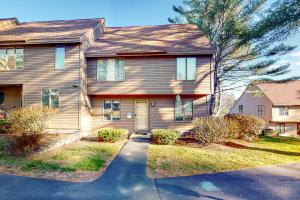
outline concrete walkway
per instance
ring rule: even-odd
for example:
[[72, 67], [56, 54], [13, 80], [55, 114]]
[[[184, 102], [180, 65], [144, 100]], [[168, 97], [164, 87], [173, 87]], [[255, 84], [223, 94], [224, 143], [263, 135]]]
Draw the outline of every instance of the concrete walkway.
[[145, 200], [168, 199], [173, 200], [180, 199], [284, 199], [295, 200], [300, 198], [300, 164], [281, 165], [229, 172], [212, 174], [208, 174], [193, 176], [158, 179], [154, 180], [147, 177], [146, 172], [147, 155], [148, 143], [147, 139], [142, 139], [136, 138], [129, 141], [101, 177], [93, 182], [81, 183], [70, 183], [59, 181], [21, 177], [10, 175], [0, 175], [0, 200], [6, 200], [7, 199], [12, 200], [16, 199], [29, 200], [59, 199], [67, 200], [71, 199], [80, 200], [98, 199], [103, 200], [110, 199], [114, 200], [131, 199]]

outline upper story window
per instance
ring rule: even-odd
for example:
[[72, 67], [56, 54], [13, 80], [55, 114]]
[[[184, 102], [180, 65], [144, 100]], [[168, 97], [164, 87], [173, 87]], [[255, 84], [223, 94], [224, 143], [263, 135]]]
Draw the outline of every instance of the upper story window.
[[180, 80], [196, 80], [196, 58], [192, 57], [188, 57], [186, 58], [180, 57], [182, 58], [177, 58], [177, 78], [175, 79]]
[[279, 116], [288, 116], [289, 114], [289, 110], [288, 106], [280, 106], [279, 109]]
[[55, 69], [58, 70], [62, 70], [64, 69], [65, 55], [65, 46], [58, 46], [56, 47], [55, 58]]
[[0, 105], [4, 104], [5, 97], [5, 93], [1, 91], [0, 92]]
[[120, 59], [104, 59], [102, 60], [98, 60], [97, 65], [97, 81], [121, 81], [125, 80], [125, 68], [124, 70], [125, 65], [125, 61]]
[[265, 110], [264, 105], [259, 105], [257, 106], [258, 110], [258, 115], [264, 115], [265, 114]]
[[120, 120], [120, 100], [104, 100], [103, 104], [104, 120], [105, 121], [116, 121]]
[[59, 108], [59, 90], [57, 89], [42, 89], [42, 104], [43, 106], [47, 106], [53, 108]]
[[22, 70], [24, 66], [24, 49], [22, 48], [8, 48], [4, 49], [0, 49], [0, 71], [13, 70]]
[[242, 113], [244, 112], [244, 108], [243, 105], [239, 105], [238, 109], [239, 113], [243, 114]]
[[181, 101], [183, 100], [176, 100], [175, 103], [175, 120], [179, 122], [182, 121], [191, 121], [193, 118], [193, 101], [189, 100]]

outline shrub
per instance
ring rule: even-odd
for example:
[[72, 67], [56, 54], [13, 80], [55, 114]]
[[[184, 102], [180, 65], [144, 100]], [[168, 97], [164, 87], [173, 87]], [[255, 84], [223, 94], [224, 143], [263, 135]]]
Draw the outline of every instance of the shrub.
[[9, 133], [10, 128], [10, 124], [8, 120], [4, 119], [0, 119], [0, 134], [5, 134]]
[[260, 135], [265, 126], [265, 122], [264, 119], [255, 116], [247, 115], [235, 114], [237, 115], [230, 115], [226, 116], [226, 118], [237, 122], [239, 124], [239, 128], [238, 135], [236, 138], [248, 141], [252, 141], [256, 139], [258, 135]]
[[10, 152], [13, 154], [19, 154], [24, 152], [25, 151], [29, 151], [37, 149], [41, 146], [41, 139], [45, 136], [42, 134], [32, 134], [28, 135], [25, 134], [21, 135], [17, 135], [15, 139], [15, 141], [10, 144]]
[[228, 124], [228, 120], [227, 120], [222, 117], [207, 117], [205, 118], [196, 118], [193, 122], [196, 138], [199, 142], [205, 145], [207, 145], [213, 143], [219, 143], [223, 141], [226, 137], [228, 137], [230, 130]]
[[179, 138], [180, 134], [180, 132], [176, 130], [160, 129], [153, 129], [152, 132], [152, 140], [154, 143], [161, 144], [171, 144], [175, 143], [175, 141]]
[[10, 128], [11, 132], [18, 135], [22, 135], [39, 134], [43, 133], [46, 131], [48, 123], [51, 118], [56, 112], [56, 110], [51, 108], [38, 106], [28, 106], [30, 107], [25, 107], [19, 108], [12, 110], [8, 118], [11, 126]]
[[99, 141], [112, 142], [114, 142], [119, 141], [128, 137], [128, 131], [124, 129], [117, 129], [103, 128], [105, 129], [100, 129], [98, 132], [98, 137]]

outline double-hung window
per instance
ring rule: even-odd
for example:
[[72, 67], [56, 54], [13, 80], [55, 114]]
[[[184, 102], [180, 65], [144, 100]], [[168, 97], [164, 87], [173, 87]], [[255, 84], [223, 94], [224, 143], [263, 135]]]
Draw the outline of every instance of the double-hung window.
[[64, 69], [65, 55], [65, 46], [58, 46], [56, 47], [55, 58], [55, 70], [62, 70]]
[[125, 61], [121, 59], [102, 59], [97, 61], [97, 81], [124, 81], [125, 79]]
[[280, 106], [279, 109], [279, 116], [288, 116], [289, 114], [289, 110], [288, 106]]
[[175, 103], [175, 121], [179, 121], [177, 122], [184, 121], [191, 121], [193, 118], [193, 101], [189, 100], [176, 100]]
[[177, 65], [176, 72], [177, 70], [177, 75], [176, 79], [179, 80], [196, 80], [196, 58], [192, 57], [179, 57], [181, 58], [177, 58]]
[[22, 70], [24, 65], [24, 49], [22, 48], [8, 48], [4, 49], [0, 49], [0, 71], [13, 70]]
[[116, 121], [120, 120], [120, 100], [104, 100], [103, 104], [104, 120], [105, 121]]
[[258, 110], [258, 115], [264, 115], [265, 114], [265, 110], [264, 105], [259, 105], [257, 106]]
[[59, 108], [59, 90], [57, 89], [42, 89], [42, 105], [45, 106], [53, 108]]

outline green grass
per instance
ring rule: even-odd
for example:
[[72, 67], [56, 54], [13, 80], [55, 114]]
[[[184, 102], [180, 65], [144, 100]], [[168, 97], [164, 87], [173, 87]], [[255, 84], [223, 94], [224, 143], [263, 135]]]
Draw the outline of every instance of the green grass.
[[202, 148], [194, 148], [182, 146], [166, 145], [150, 145], [148, 156], [148, 165], [152, 171], [154, 171], [157, 176], [170, 176], [187, 175], [203, 173], [208, 173], [232, 170], [251, 167], [276, 164], [300, 162], [300, 140], [295, 138], [283, 137], [261, 137], [254, 143], [249, 143], [237, 140], [233, 141], [227, 145], [221, 145], [215, 144]]
[[58, 149], [40, 154], [35, 154], [28, 156], [13, 156], [8, 154], [7, 147], [8, 143], [6, 138], [0, 136], [0, 166], [6, 166], [13, 167], [22, 171], [38, 171], [45, 172], [50, 171], [65, 172], [88, 171], [98, 171], [105, 167], [108, 161], [119, 152], [125, 141], [114, 143], [109, 143], [89, 142], [81, 141], [71, 144], [70, 144]]

